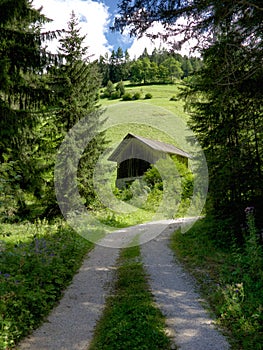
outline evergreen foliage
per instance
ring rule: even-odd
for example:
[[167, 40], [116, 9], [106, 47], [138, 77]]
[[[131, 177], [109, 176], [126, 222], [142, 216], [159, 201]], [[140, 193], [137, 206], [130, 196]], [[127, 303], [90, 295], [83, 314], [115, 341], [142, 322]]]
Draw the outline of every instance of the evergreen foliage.
[[[41, 167], [39, 161], [38, 144], [36, 144], [38, 124], [41, 120], [41, 114], [45, 106], [49, 104], [52, 98], [52, 92], [47, 85], [44, 75], [44, 71], [50, 63], [55, 64], [57, 57], [51, 55], [42, 48], [42, 42], [57, 36], [60, 32], [41, 34], [40, 28], [48, 20], [37, 10], [32, 7], [30, 1], [23, 0], [11, 1], [0, 2], [0, 139], [1, 183], [12, 183], [13, 190], [9, 191], [9, 186], [4, 186], [2, 196], [12, 196], [17, 212], [24, 215], [26, 207], [23, 193], [27, 191], [32, 193], [37, 192], [39, 174]], [[10, 172], [14, 175], [9, 177]]]
[[[96, 63], [90, 63], [87, 54], [89, 49], [82, 44], [86, 36], [80, 36], [80, 30], [78, 26], [78, 21], [74, 12], [72, 12], [68, 25], [68, 29], [60, 40], [60, 45], [59, 50], [62, 56], [62, 64], [52, 72], [57, 98], [57, 105], [54, 114], [55, 120], [60, 126], [62, 135], [67, 133], [81, 120], [85, 118], [84, 130], [79, 129], [75, 129], [76, 137], [69, 140], [65, 145], [65, 149], [61, 150], [59, 161], [63, 164], [63, 177], [56, 180], [61, 182], [60, 187], [68, 188], [67, 184], [72, 184], [71, 193], [66, 194], [70, 197], [75, 189], [74, 179], [72, 177], [78, 166], [78, 177], [80, 193], [85, 199], [86, 203], [90, 204], [95, 195], [93, 192], [92, 180], [93, 170], [97, 160], [103, 148], [104, 140], [104, 135], [98, 135], [94, 138], [101, 124], [100, 117], [101, 113], [98, 108], [99, 88], [101, 83]], [[81, 153], [82, 154], [80, 162], [76, 164], [74, 160], [79, 159]], [[86, 140], [91, 135], [91, 139], [85, 147]]]
[[[248, 47], [258, 48], [262, 48], [261, 44], [257, 39], [262, 37], [262, 8], [260, 0], [246, 1], [238, 0], [233, 2], [226, 0], [212, 0], [214, 1], [202, 0], [185, 1], [175, 0], [154, 0], [150, 1], [144, 0], [120, 0], [118, 4], [119, 10], [119, 16], [116, 16], [114, 25], [112, 29], [122, 31], [128, 27], [131, 35], [136, 35], [140, 38], [154, 23], [159, 22], [164, 26], [165, 30], [156, 34], [152, 34], [148, 33], [147, 35], [154, 38], [159, 37], [172, 44], [172, 48], [180, 47], [182, 43], [192, 38], [197, 39], [197, 46], [202, 49], [208, 46], [206, 41], [213, 42], [215, 36], [223, 29], [229, 30], [233, 33], [238, 32], [242, 34], [243, 42], [247, 43]], [[177, 20], [183, 17], [186, 20], [178, 26], [174, 26]], [[174, 37], [179, 34], [182, 34], [179, 39]], [[205, 37], [202, 35], [206, 33]]]
[[129, 79], [130, 67], [130, 59], [128, 51], [123, 52], [122, 48], [118, 47], [117, 51], [112, 50], [110, 57], [107, 52], [104, 57], [101, 55], [98, 61], [99, 70], [102, 76], [102, 86], [106, 86], [109, 80], [113, 83], [116, 83], [120, 81]]
[[[54, 170], [55, 158], [59, 145], [68, 131], [80, 120], [85, 117], [90, 116], [88, 121], [90, 129], [100, 128], [100, 113], [97, 106], [98, 100], [98, 91], [101, 83], [96, 63], [90, 63], [87, 54], [87, 48], [83, 46], [84, 37], [80, 35], [77, 19], [73, 12], [68, 25], [68, 30], [45, 33], [41, 33], [42, 26], [48, 19], [43, 16], [40, 11], [33, 8], [30, 1], [19, 0], [0, 2], [0, 144], [0, 184], [1, 188], [0, 201], [2, 206], [1, 217], [5, 220], [16, 220], [37, 215], [51, 215], [59, 213], [54, 192]], [[94, 161], [102, 149], [103, 137], [99, 135], [88, 144], [79, 166], [79, 178], [81, 194], [85, 195], [87, 203], [92, 191], [90, 183]], [[43, 41], [52, 39], [61, 35], [63, 31], [65, 35], [60, 40], [61, 47], [58, 55], [49, 54], [43, 46]], [[89, 186], [85, 185], [88, 180]]]
[[192, 115], [191, 126], [197, 133], [200, 141], [206, 153], [209, 169], [210, 205], [213, 212], [224, 216], [232, 213], [236, 218], [240, 218], [245, 207], [252, 204], [257, 207], [259, 216], [263, 207], [262, 199], [263, 195], [262, 178], [262, 159], [263, 155], [262, 132], [263, 128], [261, 104], [262, 96], [261, 79], [257, 72], [246, 79], [242, 78], [245, 69], [249, 69], [250, 61], [245, 61], [243, 67], [235, 66], [228, 77], [228, 81], [222, 80], [226, 65], [241, 56], [246, 57], [246, 48], [237, 44], [233, 45], [234, 40], [229, 36], [221, 37], [221, 41], [216, 43], [207, 50], [204, 56], [204, 66], [192, 82], [188, 97], [191, 101], [192, 107]]

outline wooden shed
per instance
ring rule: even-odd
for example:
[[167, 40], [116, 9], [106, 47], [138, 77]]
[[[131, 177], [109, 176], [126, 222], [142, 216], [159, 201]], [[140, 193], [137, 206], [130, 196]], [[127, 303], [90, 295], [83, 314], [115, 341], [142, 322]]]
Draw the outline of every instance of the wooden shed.
[[117, 162], [117, 176], [116, 185], [118, 188], [122, 188], [131, 183], [136, 179], [140, 178], [149, 168], [151, 164], [155, 164], [159, 159], [174, 155], [188, 166], [188, 159], [192, 157], [182, 150], [170, 144], [154, 140], [128, 133], [122, 141], [107, 160]]

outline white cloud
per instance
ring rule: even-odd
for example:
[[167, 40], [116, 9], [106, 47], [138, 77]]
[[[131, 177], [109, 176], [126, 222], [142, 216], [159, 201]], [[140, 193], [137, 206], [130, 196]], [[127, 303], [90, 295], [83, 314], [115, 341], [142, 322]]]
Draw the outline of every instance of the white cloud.
[[134, 39], [133, 43], [129, 49], [128, 50], [129, 56], [130, 54], [131, 59], [137, 58], [142, 54], [146, 47], [148, 54], [151, 54], [154, 49], [155, 48], [159, 48], [165, 46], [159, 41], [161, 40], [154, 40], [153, 42], [146, 36], [139, 39]]
[[[143, 38], [138, 39], [134, 39], [133, 43], [129, 49], [128, 50], [131, 59], [136, 58], [137, 58], [142, 54], [146, 47], [148, 54], [149, 54], [153, 53], [152, 52], [155, 48], [160, 49], [164, 48], [170, 50], [168, 49], [172, 47], [169, 45], [167, 45], [162, 41], [160, 39], [152, 40], [145, 36], [141, 37]], [[193, 56], [199, 56], [199, 52], [192, 52], [193, 44], [194, 43], [188, 42], [184, 44], [183, 43], [181, 50], [177, 51], [182, 55], [184, 55], [189, 56], [190, 54]]]
[[[163, 48], [168, 49], [172, 47], [160, 39], [156, 39], [152, 40], [145, 34], [148, 32], [150, 34], [165, 33], [165, 30], [161, 23], [155, 22], [150, 29], [139, 39], [135, 38], [132, 45], [128, 50], [129, 54], [131, 58], [138, 58], [143, 52], [146, 47], [148, 53], [151, 54], [154, 48], [160, 49], [158, 48]], [[181, 46], [183, 47], [178, 52], [182, 55], [187, 55], [192, 54], [191, 50], [196, 43], [196, 40], [190, 40]], [[186, 23], [184, 19], [181, 19], [176, 25], [184, 24], [185, 25]], [[182, 34], [173, 39], [178, 41], [182, 39]], [[194, 55], [198, 55], [197, 51]]]
[[[129, 47], [128, 51], [131, 58], [138, 58], [146, 47], [149, 54], [153, 51], [154, 48], [167, 48], [167, 45], [158, 39], [153, 41], [144, 35], [141, 39], [134, 38], [130, 38], [128, 28], [122, 34], [118, 33], [109, 35], [111, 41], [111, 45], [107, 39], [107, 34], [110, 30], [109, 27], [111, 23], [113, 14], [110, 13], [108, 8], [102, 0], [99, 2], [91, 0], [33, 0], [33, 5], [37, 8], [43, 7], [42, 13], [54, 21], [45, 25], [44, 30], [50, 30], [67, 29], [67, 23], [69, 20], [72, 9], [79, 18], [81, 30], [81, 35], [87, 35], [84, 45], [89, 47], [89, 55], [94, 55], [93, 58], [97, 58], [101, 55], [105, 55], [106, 52], [111, 54], [111, 51], [119, 46], [125, 49]], [[56, 54], [58, 46], [58, 41], [54, 40], [48, 46], [49, 50]], [[156, 23], [149, 31], [156, 33], [156, 32], [164, 30], [160, 23]], [[193, 44], [190, 42], [184, 46], [180, 53], [188, 55], [189, 51]]]
[[[34, 7], [39, 8], [43, 5], [42, 13], [52, 20], [53, 18], [53, 22], [45, 24], [44, 30], [50, 30], [67, 29], [67, 22], [69, 21], [71, 12], [74, 11], [80, 20], [81, 35], [87, 35], [84, 44], [89, 47], [89, 55], [94, 55], [94, 58], [98, 58], [101, 54], [103, 55], [107, 52], [111, 51], [112, 49], [107, 40], [106, 35], [108, 28], [110, 17], [107, 7], [102, 3], [100, 3], [90, 0], [83, 1], [79, 0], [34, 0], [33, 3]], [[57, 52], [58, 42], [54, 41], [48, 46], [51, 51], [55, 53]]]

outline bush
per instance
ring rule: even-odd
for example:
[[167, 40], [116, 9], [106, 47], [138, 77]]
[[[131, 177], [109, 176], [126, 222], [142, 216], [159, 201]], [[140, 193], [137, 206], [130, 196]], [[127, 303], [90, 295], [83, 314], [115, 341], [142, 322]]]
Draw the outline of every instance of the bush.
[[115, 88], [114, 90], [114, 84], [109, 80], [106, 87], [104, 91], [104, 95], [107, 96], [112, 96], [110, 95], [114, 92]]
[[138, 92], [134, 93], [134, 94], [132, 98], [134, 100], [139, 100], [141, 96], [142, 95]]
[[131, 93], [125, 93], [122, 98], [124, 102], [125, 101], [131, 101], [133, 98]]
[[124, 83], [121, 81], [117, 83], [116, 88], [116, 92], [117, 90], [120, 94], [120, 96], [123, 96], [125, 94], [125, 90]]
[[156, 187], [161, 190], [163, 190], [163, 184], [161, 176], [159, 172], [156, 167], [152, 166], [145, 172], [145, 173], [143, 177], [144, 180], [148, 186], [152, 189], [155, 187]]
[[133, 194], [130, 188], [131, 187], [127, 187], [122, 189], [121, 190], [117, 188], [115, 188], [114, 193], [117, 198], [123, 201], [129, 201], [133, 196]]
[[170, 101], [178, 101], [178, 99], [174, 94], [170, 99]]
[[121, 96], [120, 91], [118, 90], [116, 91], [115, 91], [110, 95], [110, 99], [114, 100], [115, 99], [119, 99]]
[[146, 93], [144, 98], [147, 99], [152, 99], [152, 97], [153, 97], [151, 93]]
[[103, 99], [109, 98], [109, 95], [105, 92], [106, 93], [102, 92], [100, 95], [100, 98]]

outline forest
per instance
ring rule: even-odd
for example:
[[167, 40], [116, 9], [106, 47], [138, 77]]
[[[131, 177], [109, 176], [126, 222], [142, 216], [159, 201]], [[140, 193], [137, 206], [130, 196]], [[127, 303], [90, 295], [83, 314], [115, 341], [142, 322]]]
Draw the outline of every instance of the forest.
[[116, 51], [112, 50], [111, 55], [99, 56], [98, 64], [102, 77], [102, 83], [104, 87], [109, 81], [116, 83], [122, 81], [129, 81], [136, 84], [158, 83], [162, 84], [173, 83], [178, 80], [183, 79], [191, 75], [194, 71], [198, 71], [202, 64], [201, 58], [182, 56], [181, 54], [169, 51], [163, 48], [155, 48], [151, 54], [148, 53], [146, 47], [143, 53], [136, 59], [131, 59], [127, 50], [125, 52], [119, 47]]
[[[92, 53], [83, 45], [84, 37], [80, 33], [78, 18], [73, 11], [65, 28], [43, 33], [42, 26], [49, 20], [27, 0], [0, 0], [0, 244], [0, 252], [13, 252], [1, 254], [0, 277], [2, 282], [0, 314], [3, 325], [0, 346], [4, 349], [11, 347], [43, 318], [50, 308], [49, 303], [55, 303], [79, 265], [83, 256], [91, 246], [81, 240], [63, 221], [55, 190], [54, 169], [62, 166], [68, 170], [57, 182], [58, 189], [71, 183], [74, 166], [72, 160], [79, 152], [79, 144], [70, 145], [70, 154], [57, 160], [58, 151], [64, 138], [77, 123], [84, 119], [95, 137], [85, 148], [78, 165], [77, 186], [86, 208], [91, 211], [104, 210], [98, 200], [92, 181], [96, 163], [107, 146], [106, 134], [99, 131], [104, 122], [101, 98], [120, 99], [125, 95], [125, 86], [170, 85], [181, 89], [176, 98], [181, 100], [189, 117], [188, 124], [200, 143], [205, 154], [209, 173], [209, 191], [204, 211], [205, 221], [193, 228], [189, 236], [178, 236], [178, 241], [174, 243], [182, 257], [188, 254], [190, 264], [196, 265], [187, 249], [194, 249], [194, 243], [217, 249], [217, 254], [227, 255], [231, 262], [222, 273], [222, 284], [227, 285], [221, 294], [216, 290], [214, 298], [218, 304], [221, 295], [225, 303], [218, 312], [228, 327], [235, 326], [231, 331], [238, 338], [240, 349], [262, 349], [259, 344], [262, 339], [262, 309], [263, 263], [263, 131], [262, 104], [263, 90], [262, 5], [259, 0], [247, 1], [163, 1], [125, 0], [119, 1], [119, 14], [112, 29], [122, 32], [128, 24], [132, 35], [139, 37], [156, 21], [162, 23], [166, 31], [157, 35], [168, 43], [179, 33], [173, 25], [182, 15], [191, 18], [182, 30], [185, 39], [196, 38], [200, 57], [181, 56], [175, 49], [157, 48], [149, 54], [146, 48], [140, 57], [132, 58], [121, 47], [92, 61]], [[46, 43], [59, 38], [58, 54], [50, 53], [46, 48]], [[28, 311], [30, 305], [43, 300], [43, 284], [47, 286], [46, 297], [39, 310]], [[236, 301], [234, 294], [235, 286], [244, 282], [244, 296]], [[32, 251], [42, 252], [47, 258], [45, 274], [38, 257]], [[61, 199], [67, 207], [68, 199], [74, 195], [74, 185]], [[29, 293], [26, 300], [26, 285], [37, 290], [37, 296]], [[17, 320], [10, 321], [17, 311], [20, 315]], [[34, 265], [38, 268], [33, 275], [29, 273]], [[65, 249], [57, 243], [59, 239], [65, 243]], [[241, 339], [249, 335], [249, 345]], [[83, 130], [78, 130], [80, 140], [84, 134]], [[52, 260], [50, 253], [55, 255], [58, 260]], [[23, 277], [29, 281], [22, 286]], [[123, 200], [125, 194], [116, 193]], [[196, 249], [191, 256], [201, 253]], [[69, 253], [74, 258], [66, 260]], [[15, 240], [4, 243], [10, 237]], [[21, 243], [24, 235], [26, 243]]]

